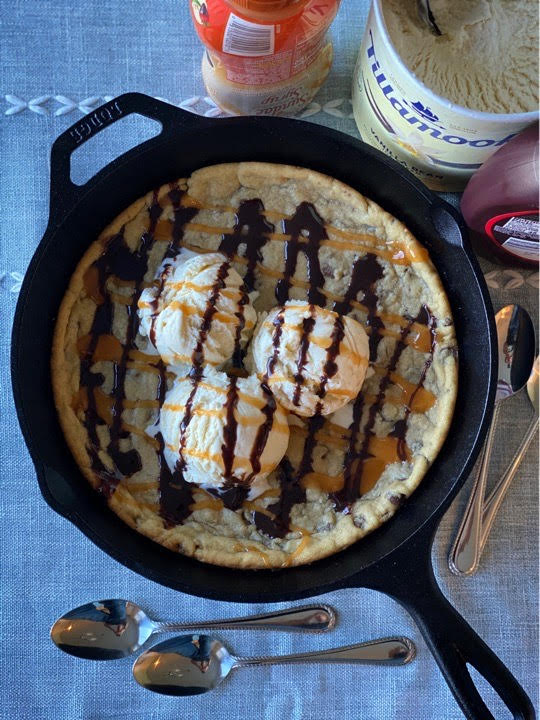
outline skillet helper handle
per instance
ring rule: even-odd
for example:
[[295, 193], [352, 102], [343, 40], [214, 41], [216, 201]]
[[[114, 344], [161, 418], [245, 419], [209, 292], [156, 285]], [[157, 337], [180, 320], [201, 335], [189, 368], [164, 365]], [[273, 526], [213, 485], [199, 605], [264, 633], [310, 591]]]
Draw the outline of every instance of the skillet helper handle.
[[104, 104], [86, 115], [60, 135], [53, 144], [51, 151], [51, 214], [61, 219], [85, 192], [85, 185], [77, 185], [71, 181], [71, 156], [74, 151], [95, 135], [121, 119], [135, 113], [157, 121], [163, 126], [160, 135], [168, 133], [173, 129], [178, 130], [181, 125], [188, 126], [209, 122], [203, 118], [141, 93], [131, 92], [122, 95]]
[[[515, 720], [535, 720], [536, 716], [531, 701], [515, 677], [443, 595], [435, 578], [431, 561], [431, 550], [434, 532], [434, 527], [419, 533], [408, 547], [394, 552], [383, 571], [366, 583], [362, 579], [362, 586], [380, 590], [391, 596], [406, 608], [415, 621], [440, 668], [464, 715], [469, 720], [496, 720], [482, 699], [470, 674], [467, 664], [473, 666], [492, 687], [507, 706]], [[416, 556], [416, 569], [411, 573], [410, 560], [411, 556]], [[431, 537], [423, 533], [432, 533]]]
[[535, 720], [535, 712], [530, 699], [516, 679], [508, 669], [445, 598], [433, 578], [431, 592], [417, 598], [420, 614], [412, 613], [449, 686], [457, 700], [466, 718], [473, 720], [495, 720], [477, 690], [466, 664], [473, 666], [493, 688], [504, 702], [516, 720]]

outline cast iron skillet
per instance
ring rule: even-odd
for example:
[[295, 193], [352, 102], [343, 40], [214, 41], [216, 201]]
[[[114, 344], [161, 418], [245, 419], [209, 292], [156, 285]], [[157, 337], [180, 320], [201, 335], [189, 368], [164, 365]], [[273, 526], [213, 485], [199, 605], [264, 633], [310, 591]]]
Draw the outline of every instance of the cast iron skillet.
[[[433, 536], [441, 518], [472, 468], [491, 416], [495, 386], [495, 332], [489, 296], [459, 215], [396, 163], [374, 149], [346, 135], [309, 123], [287, 119], [250, 117], [214, 120], [201, 118], [140, 94], [128, 93], [102, 106], [66, 131], [53, 144], [51, 159], [51, 197], [49, 225], [27, 271], [17, 307], [13, 334], [12, 373], [15, 401], [21, 427], [36, 469], [41, 492], [51, 507], [69, 520], [114, 559], [154, 581], [191, 594], [225, 601], [272, 602], [303, 598], [346, 587], [368, 587], [387, 593], [406, 607], [416, 621], [467, 719], [494, 720], [476, 689], [466, 666], [470, 663], [487, 679], [517, 718], [535, 718], [531, 702], [514, 677], [443, 596], [434, 577], [430, 558]], [[444, 447], [418, 490], [390, 522], [347, 550], [308, 566], [276, 571], [239, 571], [207, 565], [164, 549], [120, 522], [83, 478], [66, 445], [57, 420], [51, 389], [49, 363], [55, 316], [73, 270], [86, 247], [118, 213], [149, 190], [210, 164], [242, 160], [272, 161], [310, 167], [346, 182], [402, 220], [428, 249], [448, 292], [453, 310], [460, 353], [459, 394], [454, 419]], [[162, 133], [114, 160], [82, 187], [70, 181], [70, 155], [83, 141], [132, 112], [161, 121]]]

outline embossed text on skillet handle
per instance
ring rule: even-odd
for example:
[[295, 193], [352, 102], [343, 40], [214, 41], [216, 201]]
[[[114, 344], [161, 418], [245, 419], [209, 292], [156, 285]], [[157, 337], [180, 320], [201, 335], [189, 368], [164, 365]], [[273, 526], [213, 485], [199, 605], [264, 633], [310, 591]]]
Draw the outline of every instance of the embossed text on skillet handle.
[[[70, 169], [71, 153], [89, 139], [122, 118], [134, 113], [139, 114], [159, 122], [162, 126], [161, 134], [172, 130], [210, 122], [193, 114], [141, 93], [126, 93], [100, 106], [70, 127], [56, 139], [51, 150], [51, 215], [63, 216], [83, 192], [82, 188], [71, 182]], [[137, 152], [137, 147], [127, 152]]]

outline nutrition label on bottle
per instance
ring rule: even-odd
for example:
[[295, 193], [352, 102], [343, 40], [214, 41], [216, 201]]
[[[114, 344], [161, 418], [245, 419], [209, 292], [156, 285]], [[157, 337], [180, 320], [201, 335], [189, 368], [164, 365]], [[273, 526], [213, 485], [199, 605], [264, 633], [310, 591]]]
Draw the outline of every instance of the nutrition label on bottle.
[[540, 225], [539, 220], [539, 216], [533, 213], [520, 216], [512, 216], [503, 221], [500, 221], [492, 227], [491, 232], [494, 238], [509, 252], [519, 257], [529, 260], [538, 261], [540, 256], [539, 247], [540, 238], [539, 233]]

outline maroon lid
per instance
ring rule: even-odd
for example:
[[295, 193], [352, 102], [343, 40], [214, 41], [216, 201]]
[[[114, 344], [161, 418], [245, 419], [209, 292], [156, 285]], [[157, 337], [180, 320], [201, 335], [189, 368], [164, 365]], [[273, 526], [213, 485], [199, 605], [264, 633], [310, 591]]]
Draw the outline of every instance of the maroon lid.
[[481, 233], [486, 233], [486, 225], [492, 218], [508, 213], [521, 213], [538, 209], [539, 199], [539, 126], [537, 121], [510, 140], [492, 155], [472, 177], [464, 191], [461, 202], [461, 209], [468, 226]]

